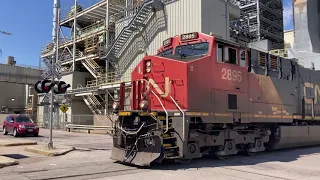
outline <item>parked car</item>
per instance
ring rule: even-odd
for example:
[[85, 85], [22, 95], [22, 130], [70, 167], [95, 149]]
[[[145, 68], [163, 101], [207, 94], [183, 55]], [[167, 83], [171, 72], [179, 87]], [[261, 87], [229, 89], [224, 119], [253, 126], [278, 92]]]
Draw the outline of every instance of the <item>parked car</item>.
[[12, 133], [14, 137], [16, 137], [20, 135], [23, 136], [28, 134], [32, 134], [34, 136], [38, 136], [39, 132], [39, 128], [37, 124], [32, 121], [29, 117], [22, 115], [10, 115], [8, 116], [7, 116], [3, 124], [3, 134], [6, 135], [9, 133]]

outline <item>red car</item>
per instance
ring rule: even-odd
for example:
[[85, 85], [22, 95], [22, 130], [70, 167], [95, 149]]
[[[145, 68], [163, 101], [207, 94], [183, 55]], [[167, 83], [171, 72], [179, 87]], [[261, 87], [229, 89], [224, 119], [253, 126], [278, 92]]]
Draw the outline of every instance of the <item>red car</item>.
[[3, 124], [3, 134], [6, 135], [9, 133], [13, 133], [13, 136], [16, 137], [19, 135], [24, 135], [31, 134], [35, 136], [38, 136], [39, 130], [39, 128], [37, 124], [32, 121], [29, 117], [21, 115], [9, 115], [11, 116], [7, 116]]

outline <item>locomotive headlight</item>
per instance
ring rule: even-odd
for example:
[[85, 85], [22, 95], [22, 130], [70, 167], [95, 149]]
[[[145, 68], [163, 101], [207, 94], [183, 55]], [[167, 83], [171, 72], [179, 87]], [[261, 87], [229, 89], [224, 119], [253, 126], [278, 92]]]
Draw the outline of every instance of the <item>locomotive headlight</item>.
[[120, 106], [120, 103], [116, 101], [115, 101], [112, 106], [112, 107], [114, 111], [119, 110]]
[[146, 61], [146, 72], [149, 73], [151, 72], [151, 61]]
[[148, 106], [148, 102], [144, 100], [140, 102], [140, 107], [142, 110], [146, 110]]
[[151, 65], [151, 61], [147, 61], [146, 64], [147, 67], [150, 67]]
[[147, 73], [150, 73], [151, 71], [151, 67], [147, 67], [146, 70]]

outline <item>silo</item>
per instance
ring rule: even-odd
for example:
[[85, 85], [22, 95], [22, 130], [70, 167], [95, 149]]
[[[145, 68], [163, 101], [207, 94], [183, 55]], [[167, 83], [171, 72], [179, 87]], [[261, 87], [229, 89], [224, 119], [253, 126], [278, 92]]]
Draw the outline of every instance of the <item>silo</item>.
[[320, 2], [315, 0], [294, 0], [293, 3], [293, 14], [295, 33], [293, 49], [297, 52], [302, 51], [320, 53], [320, 22], [319, 24], [320, 18], [319, 19], [320, 13]]
[[6, 64], [9, 65], [15, 65], [14, 57], [12, 56], [7, 56], [6, 59]]
[[314, 0], [293, 0], [293, 9], [294, 31], [294, 39], [293, 48], [288, 50], [289, 58], [297, 58], [299, 63], [306, 68], [315, 68], [315, 70], [320, 70], [320, 1]]

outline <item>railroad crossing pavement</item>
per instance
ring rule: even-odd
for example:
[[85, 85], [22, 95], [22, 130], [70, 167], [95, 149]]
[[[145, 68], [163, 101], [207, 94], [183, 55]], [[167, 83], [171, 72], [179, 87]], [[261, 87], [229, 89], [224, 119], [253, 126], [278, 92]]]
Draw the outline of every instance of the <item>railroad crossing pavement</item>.
[[[0, 180], [9, 180], [13, 179], [30, 180], [59, 179], [68, 179], [114, 180], [132, 180], [136, 179], [143, 180], [163, 180], [167, 179], [202, 180], [239, 180], [269, 180], [273, 179], [288, 180], [300, 179], [307, 180], [320, 180], [320, 147], [312, 147], [278, 151], [270, 153], [263, 153], [252, 157], [240, 156], [234, 156], [222, 161], [217, 160], [205, 159], [195, 160], [188, 164], [167, 164], [153, 166], [153, 169], [144, 169], [131, 166], [127, 166], [115, 163], [110, 159], [112, 140], [110, 136], [106, 135], [71, 133], [60, 131], [54, 131], [53, 134], [54, 145], [65, 146], [72, 146], [77, 149], [62, 156], [50, 157], [24, 151], [26, 146], [4, 147], [0, 147], [0, 154], [15, 158], [19, 161], [19, 165], [5, 167], [0, 169]], [[35, 141], [40, 145], [48, 142], [48, 130], [41, 130], [40, 137], [20, 138]], [[0, 138], [13, 139], [13, 137], [0, 135]]]

